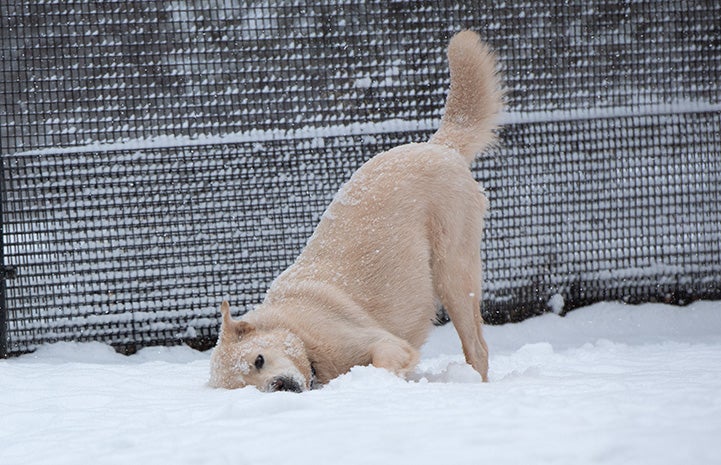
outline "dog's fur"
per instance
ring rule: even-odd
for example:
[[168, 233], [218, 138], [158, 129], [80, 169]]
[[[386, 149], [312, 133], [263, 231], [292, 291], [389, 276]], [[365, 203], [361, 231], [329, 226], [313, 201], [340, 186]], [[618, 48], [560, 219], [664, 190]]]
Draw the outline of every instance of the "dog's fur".
[[445, 307], [461, 339], [466, 359], [487, 382], [488, 352], [483, 336], [480, 309], [481, 287], [481, 236], [487, 201], [468, 168], [475, 155], [493, 143], [497, 115], [501, 112], [503, 99], [494, 55], [474, 32], [465, 31], [454, 36], [447, 48], [452, 82], [440, 128], [428, 143], [403, 145], [376, 156], [363, 165], [338, 192], [297, 261], [273, 282], [263, 303], [240, 320], [231, 320], [228, 302], [223, 302], [221, 333], [211, 359], [211, 386], [234, 389], [251, 384], [264, 391], [311, 389], [315, 378], [321, 385], [358, 365], [372, 364], [402, 375], [413, 369], [436, 314], [438, 302]]

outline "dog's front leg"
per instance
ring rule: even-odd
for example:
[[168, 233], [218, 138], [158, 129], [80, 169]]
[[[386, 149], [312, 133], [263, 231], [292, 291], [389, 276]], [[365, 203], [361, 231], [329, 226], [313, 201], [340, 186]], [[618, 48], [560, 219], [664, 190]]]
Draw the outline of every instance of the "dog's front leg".
[[376, 339], [370, 346], [371, 361], [372, 365], [379, 368], [383, 368], [399, 376], [404, 377], [415, 367], [418, 362], [420, 355], [418, 351], [405, 341], [389, 333], [385, 333]]

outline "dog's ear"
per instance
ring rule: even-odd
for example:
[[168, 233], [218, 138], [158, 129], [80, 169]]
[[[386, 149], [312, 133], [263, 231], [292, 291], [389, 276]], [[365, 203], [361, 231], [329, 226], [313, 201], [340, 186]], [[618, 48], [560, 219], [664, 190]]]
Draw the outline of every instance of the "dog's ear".
[[222, 321], [220, 335], [221, 339], [226, 342], [236, 342], [245, 335], [246, 335], [255, 329], [253, 325], [241, 320], [232, 320], [230, 312], [230, 307], [228, 301], [223, 301], [221, 307]]

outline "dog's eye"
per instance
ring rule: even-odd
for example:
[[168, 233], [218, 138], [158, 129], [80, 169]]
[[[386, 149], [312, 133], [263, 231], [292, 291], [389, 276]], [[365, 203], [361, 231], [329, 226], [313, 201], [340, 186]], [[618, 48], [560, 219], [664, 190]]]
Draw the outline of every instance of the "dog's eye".
[[256, 369], [260, 370], [263, 367], [264, 363], [264, 358], [262, 355], [258, 355], [254, 363]]

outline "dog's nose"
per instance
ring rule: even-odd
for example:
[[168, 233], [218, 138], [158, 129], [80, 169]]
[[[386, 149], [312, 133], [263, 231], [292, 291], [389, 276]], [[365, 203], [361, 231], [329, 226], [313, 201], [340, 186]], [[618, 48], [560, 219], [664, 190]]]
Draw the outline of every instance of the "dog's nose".
[[295, 381], [289, 378], [283, 377], [278, 377], [273, 380], [270, 385], [271, 392], [283, 391], [287, 391], [299, 393], [302, 392], [300, 385]]

